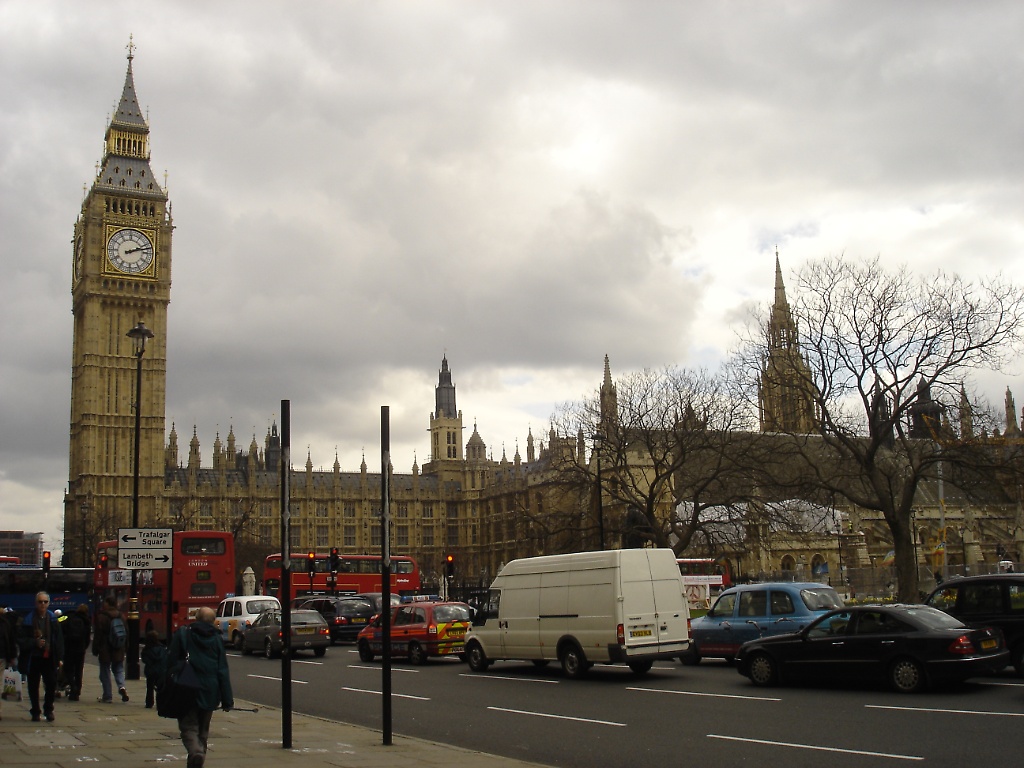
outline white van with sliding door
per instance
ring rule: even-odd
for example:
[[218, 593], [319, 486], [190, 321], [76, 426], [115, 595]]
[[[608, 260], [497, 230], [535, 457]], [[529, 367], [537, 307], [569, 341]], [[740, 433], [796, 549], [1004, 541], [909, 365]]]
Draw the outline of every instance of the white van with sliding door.
[[495, 660], [527, 660], [539, 665], [557, 661], [569, 678], [581, 678], [593, 664], [627, 664], [634, 673], [645, 674], [656, 659], [677, 657], [689, 648], [688, 609], [676, 557], [670, 549], [632, 549], [555, 555], [513, 560], [503, 567], [490, 587], [487, 604], [479, 609], [465, 638], [465, 652], [470, 668], [481, 673]]

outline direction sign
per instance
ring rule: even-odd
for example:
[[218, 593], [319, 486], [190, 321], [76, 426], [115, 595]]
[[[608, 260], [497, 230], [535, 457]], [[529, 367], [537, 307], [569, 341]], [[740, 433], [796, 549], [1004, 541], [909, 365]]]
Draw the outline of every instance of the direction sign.
[[118, 529], [118, 567], [127, 570], [156, 569], [171, 569], [173, 562], [173, 529], [141, 528]]

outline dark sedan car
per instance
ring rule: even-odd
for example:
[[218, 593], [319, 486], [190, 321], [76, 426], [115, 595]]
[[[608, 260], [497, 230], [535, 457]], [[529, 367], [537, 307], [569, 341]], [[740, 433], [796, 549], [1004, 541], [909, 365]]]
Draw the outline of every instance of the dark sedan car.
[[[293, 654], [299, 650], [312, 650], [317, 657], [323, 657], [331, 643], [329, 629], [326, 622], [318, 612], [310, 610], [292, 610], [290, 614], [291, 630], [291, 637], [288, 645], [289, 653]], [[242, 648], [243, 655], [262, 651], [268, 659], [283, 653], [285, 649], [281, 623], [283, 613], [279, 610], [268, 610], [261, 614], [243, 635]]]
[[918, 605], [870, 605], [837, 610], [826, 614], [799, 632], [754, 640], [742, 645], [736, 657], [738, 671], [760, 687], [798, 679], [815, 681], [887, 681], [895, 690], [908, 693], [922, 690], [931, 684], [960, 681], [967, 678], [996, 671], [1005, 666], [1009, 657], [1002, 634], [998, 629], [968, 627], [952, 617], [931, 607]]
[[329, 625], [332, 643], [344, 640], [354, 641], [361, 630], [368, 625], [377, 612], [370, 601], [362, 598], [317, 597], [308, 599], [299, 606], [300, 609], [318, 611]]

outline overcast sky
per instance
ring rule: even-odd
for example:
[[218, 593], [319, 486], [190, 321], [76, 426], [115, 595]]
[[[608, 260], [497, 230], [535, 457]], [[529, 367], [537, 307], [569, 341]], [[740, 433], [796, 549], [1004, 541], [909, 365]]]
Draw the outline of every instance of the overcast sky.
[[[233, 428], [241, 446], [263, 438], [283, 399], [291, 399], [293, 461], [348, 470], [379, 466], [379, 406], [391, 406], [393, 464], [400, 473], [429, 459], [426, 430], [442, 355], [449, 358], [469, 439], [474, 422], [495, 458], [524, 449], [528, 428], [540, 439], [557, 405], [593, 393], [607, 352], [614, 374], [667, 364], [715, 366], [725, 356], [749, 308], [771, 301], [776, 245], [787, 277], [809, 260], [832, 255], [881, 258], [925, 273], [939, 268], [1024, 282], [1024, 46], [1024, 2], [974, 2], [613, 2], [287, 2], [145, 3], [0, 0], [0, 423], [0, 528], [45, 532], [48, 547], [59, 550], [63, 495], [68, 477], [73, 224], [101, 156], [104, 130], [122, 91], [129, 33], [137, 46], [133, 66], [139, 100], [149, 111], [153, 171], [167, 176], [175, 224], [168, 348], [167, 429], [174, 422], [185, 451], [195, 425], [208, 466], [215, 436]], [[982, 393], [998, 404], [1007, 385], [1024, 401], [1024, 370], [981, 380]]]

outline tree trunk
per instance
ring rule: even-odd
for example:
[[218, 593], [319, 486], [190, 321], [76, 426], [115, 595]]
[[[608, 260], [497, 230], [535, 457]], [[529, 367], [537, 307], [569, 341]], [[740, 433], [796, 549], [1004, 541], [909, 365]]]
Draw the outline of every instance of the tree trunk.
[[907, 603], [915, 603], [920, 602], [916, 550], [914, 542], [912, 525], [900, 520], [899, 524], [891, 526], [894, 539], [894, 561], [897, 577], [897, 596], [900, 602]]

